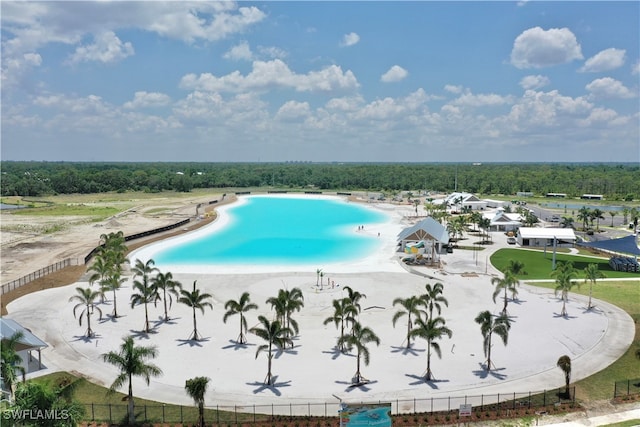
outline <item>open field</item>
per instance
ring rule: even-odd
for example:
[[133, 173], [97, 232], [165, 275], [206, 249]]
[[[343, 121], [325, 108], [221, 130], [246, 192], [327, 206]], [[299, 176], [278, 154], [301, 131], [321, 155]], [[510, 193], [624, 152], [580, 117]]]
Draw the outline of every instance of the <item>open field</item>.
[[[518, 276], [519, 280], [526, 280], [549, 279], [552, 270], [553, 256], [552, 251], [548, 250], [545, 254], [544, 251], [523, 249], [503, 249], [491, 255], [491, 262], [497, 269], [502, 271], [508, 264], [510, 260], [519, 261], [524, 264], [526, 273]], [[589, 264], [597, 264], [600, 271], [608, 278], [627, 278], [631, 279], [636, 278], [640, 281], [640, 273], [636, 273], [616, 271], [611, 268], [608, 263], [608, 258], [589, 256], [582, 256], [557, 252], [556, 257], [556, 263], [571, 261], [577, 271], [576, 280], [584, 281], [584, 268]]]

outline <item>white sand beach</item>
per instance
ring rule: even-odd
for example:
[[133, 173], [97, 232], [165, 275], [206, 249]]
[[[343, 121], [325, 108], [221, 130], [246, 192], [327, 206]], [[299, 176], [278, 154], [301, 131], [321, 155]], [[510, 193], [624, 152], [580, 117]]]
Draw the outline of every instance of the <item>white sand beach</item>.
[[[73, 303], [68, 301], [76, 286], [87, 287], [86, 281], [29, 295], [8, 304], [10, 316], [50, 344], [41, 354], [46, 369], [39, 374], [62, 370], [73, 371], [107, 387], [118, 373], [102, 361], [101, 354], [117, 349], [123, 336], [132, 334], [140, 345], [156, 345], [160, 354], [154, 362], [163, 369], [163, 376], [152, 380], [150, 387], [137, 378], [134, 383], [134, 395], [154, 400], [189, 405], [193, 403], [184, 391], [185, 380], [199, 375], [212, 378], [206, 398], [206, 406], [257, 406], [257, 412], [284, 412], [303, 413], [336, 412], [339, 398], [345, 401], [391, 401], [399, 412], [429, 411], [432, 398], [524, 393], [564, 386], [563, 373], [555, 366], [560, 355], [572, 357], [572, 382], [603, 369], [623, 354], [634, 338], [634, 321], [620, 309], [598, 300], [595, 309], [587, 312], [585, 298], [571, 294], [567, 308], [569, 317], [560, 317], [561, 301], [550, 291], [521, 284], [517, 300], [509, 303], [508, 311], [513, 321], [507, 347], [496, 337], [492, 351], [493, 371], [483, 370], [484, 359], [480, 328], [473, 320], [480, 311], [500, 312], [503, 300], [492, 301], [491, 278], [501, 274], [486, 262], [493, 251], [506, 246], [506, 236], [495, 232], [494, 241], [476, 260], [469, 251], [459, 250], [442, 255], [443, 266], [439, 269], [419, 267], [418, 274], [412, 273], [395, 260], [396, 234], [406, 225], [397, 212], [394, 221], [366, 232], [380, 234], [382, 249], [372, 256], [350, 263], [291, 268], [286, 266], [248, 267], [233, 271], [170, 271], [188, 289], [195, 280], [202, 291], [213, 295], [213, 309], [197, 314], [198, 330], [205, 338], [199, 342], [188, 340], [193, 328], [190, 308], [173, 303], [170, 322], [162, 322], [162, 303], [149, 307], [154, 330], [149, 334], [141, 333], [144, 321], [143, 307], [130, 308], [131, 278], [117, 294], [119, 318], [111, 319], [112, 301], [99, 305], [105, 316], [92, 324], [96, 337], [84, 339], [85, 326], [79, 326], [72, 313]], [[267, 370], [266, 353], [256, 356], [256, 347], [264, 343], [256, 336], [249, 333], [247, 345], [238, 345], [239, 319], [236, 315], [224, 324], [224, 303], [248, 291], [259, 309], [248, 313], [249, 328], [257, 324], [257, 315], [273, 316], [265, 300], [284, 287], [303, 290], [305, 307], [294, 315], [301, 328], [292, 348], [277, 354], [273, 360], [274, 386], [263, 385]], [[426, 283], [442, 282], [449, 305], [441, 311], [454, 336], [439, 341], [443, 357], [432, 356], [431, 365], [436, 381], [425, 382], [426, 342], [420, 339], [406, 349], [406, 316], [393, 327], [391, 318], [398, 308], [392, 305], [394, 298], [423, 294]], [[345, 297], [345, 285], [365, 294], [359, 322], [373, 329], [380, 339], [380, 346], [370, 345], [370, 365], [362, 365], [362, 374], [371, 382], [355, 388], [350, 383], [356, 368], [355, 354], [342, 354], [334, 348], [339, 332], [333, 324], [323, 325], [324, 320], [332, 315], [332, 299]], [[316, 268], [320, 268], [338, 286], [318, 290]], [[440, 408], [458, 404], [444, 399], [435, 401]], [[131, 257], [145, 257], [144, 248]]]

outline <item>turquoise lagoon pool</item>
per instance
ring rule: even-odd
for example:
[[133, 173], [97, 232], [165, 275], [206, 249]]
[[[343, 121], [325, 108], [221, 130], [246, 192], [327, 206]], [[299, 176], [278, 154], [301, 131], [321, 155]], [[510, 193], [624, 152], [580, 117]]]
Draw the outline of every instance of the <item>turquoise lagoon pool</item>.
[[[191, 238], [165, 242], [150, 254], [157, 266], [170, 265], [257, 265], [331, 263], [364, 257], [375, 251], [380, 246], [376, 236], [365, 231], [371, 226], [389, 221], [388, 215], [363, 206], [336, 198], [277, 196], [248, 196], [241, 198], [239, 202], [222, 210], [220, 221], [223, 225], [214, 223], [212, 228]], [[358, 231], [359, 226], [364, 226], [364, 231]]]

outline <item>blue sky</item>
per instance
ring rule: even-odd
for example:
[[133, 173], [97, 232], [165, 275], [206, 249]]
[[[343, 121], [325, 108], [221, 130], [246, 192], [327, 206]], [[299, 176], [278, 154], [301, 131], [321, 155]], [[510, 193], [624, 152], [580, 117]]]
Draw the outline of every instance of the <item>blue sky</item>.
[[640, 162], [640, 2], [554, 2], [550, 1], [402, 2], [211, 2], [105, 1], [2, 2], [2, 127], [1, 156], [3, 160], [95, 161], [218, 161], [509, 162]]

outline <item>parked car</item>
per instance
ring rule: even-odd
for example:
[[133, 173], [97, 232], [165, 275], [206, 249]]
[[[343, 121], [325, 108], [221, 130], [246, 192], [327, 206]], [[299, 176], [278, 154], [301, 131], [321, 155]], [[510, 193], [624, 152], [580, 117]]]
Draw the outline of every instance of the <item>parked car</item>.
[[516, 244], [517, 242], [516, 238], [511, 236], [507, 238], [507, 243], [510, 244]]

